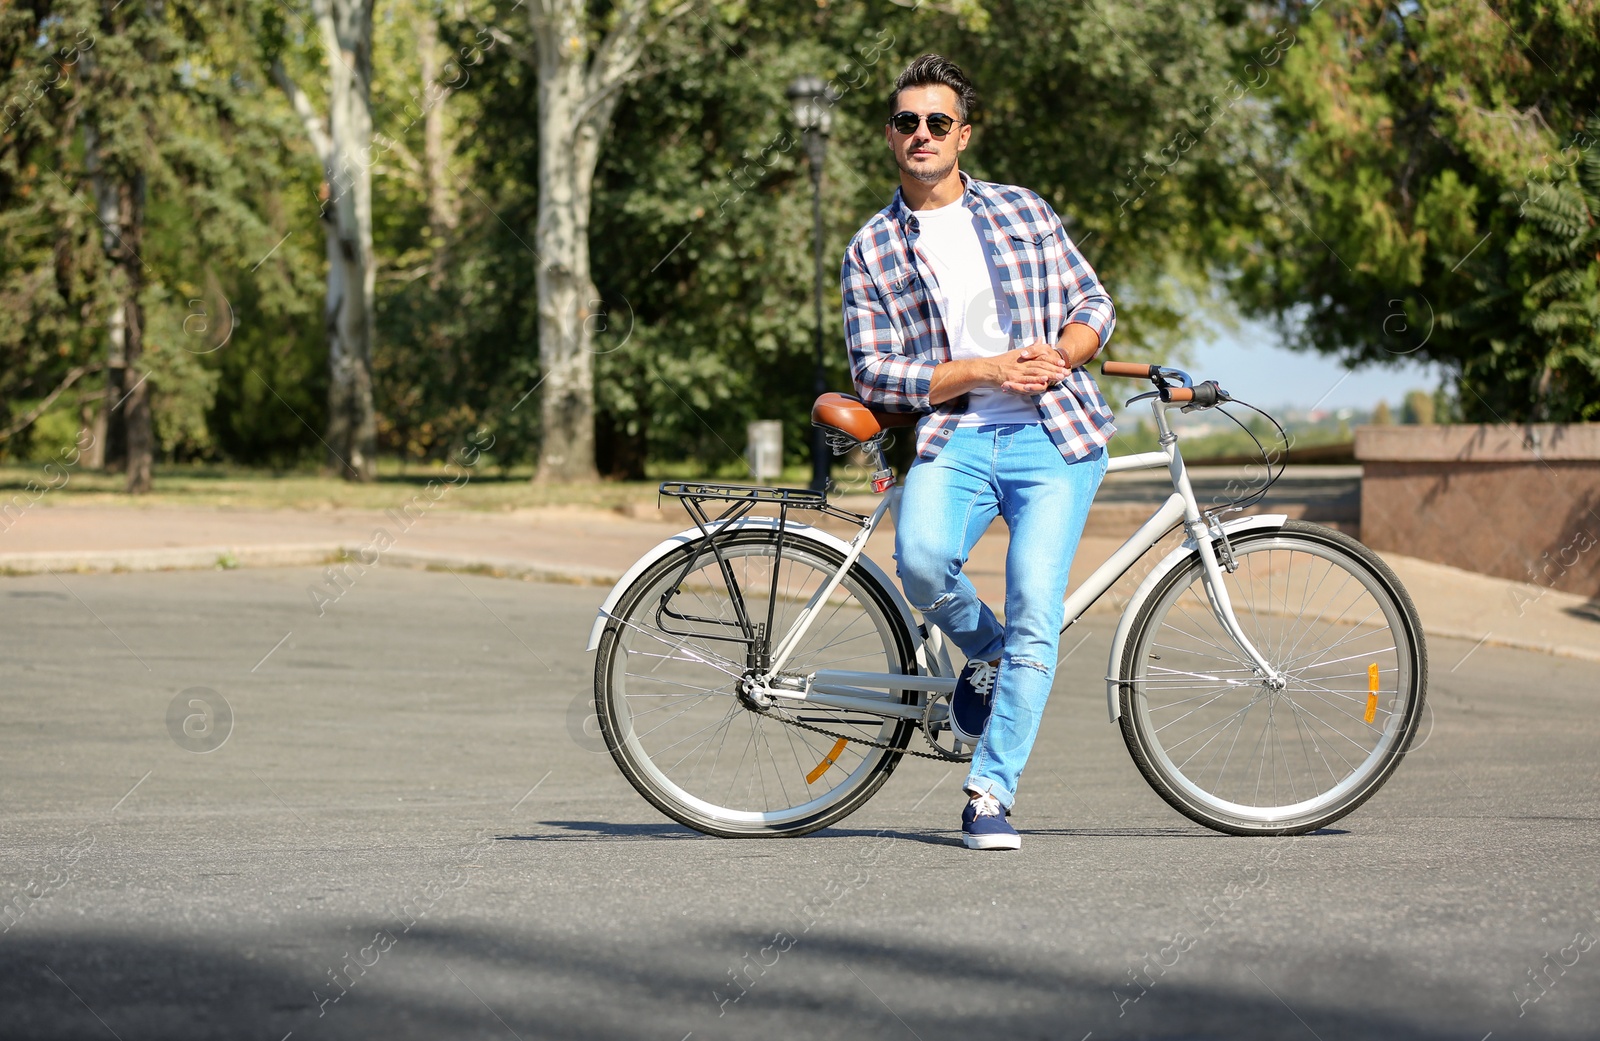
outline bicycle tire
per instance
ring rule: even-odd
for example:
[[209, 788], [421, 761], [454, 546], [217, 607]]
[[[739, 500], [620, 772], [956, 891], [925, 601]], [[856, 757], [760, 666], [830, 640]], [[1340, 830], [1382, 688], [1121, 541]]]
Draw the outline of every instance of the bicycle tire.
[[[595, 675], [596, 714], [609, 751], [625, 778], [649, 802], [673, 820], [705, 833], [729, 838], [799, 836], [826, 826], [856, 811], [888, 780], [917, 724], [888, 719], [867, 726], [848, 724], [851, 714], [790, 701], [783, 707], [841, 734], [852, 733], [889, 744], [886, 750], [853, 744], [828, 750], [826, 739], [757, 711], [738, 698], [735, 665], [742, 674], [744, 663], [724, 657], [715, 643], [661, 628], [657, 608], [687, 595], [682, 588], [669, 600], [662, 599], [680, 575], [710, 575], [700, 586], [686, 578], [684, 588], [694, 587], [694, 612], [708, 611], [726, 589], [726, 580], [705, 540], [696, 540], [662, 558], [631, 584], [619, 599], [599, 641]], [[825, 623], [821, 618], [792, 656], [786, 674], [810, 672], [807, 656], [828, 650], [830, 667], [916, 674], [915, 645], [891, 594], [859, 563], [848, 571], [830, 603], [837, 603]], [[835, 574], [845, 558], [835, 547], [798, 533], [784, 533], [779, 561], [777, 531], [757, 529], [716, 536], [718, 550], [735, 570], [753, 560], [778, 562], [773, 572], [785, 591], [775, 615], [793, 615], [825, 577]], [[663, 747], [665, 740], [720, 712], [723, 720], [706, 740], [748, 725], [747, 746], [762, 740], [773, 762], [764, 772], [758, 746], [753, 765], [764, 807], [723, 805], [708, 796], [724, 749], [717, 749], [706, 777], [696, 775], [707, 751], [686, 771], [666, 762], [666, 751], [687, 738]], [[842, 662], [821, 638], [830, 635], [828, 627], [854, 626], [860, 652]], [[633, 703], [645, 697], [657, 698], [676, 715], [642, 732], [632, 721], [659, 709], [634, 710]], [[795, 772], [780, 766], [773, 750], [780, 735], [794, 758]], [[825, 778], [831, 781], [824, 793], [795, 803], [791, 784], [807, 795]], [[649, 675], [629, 671], [629, 658], [657, 659]], [[771, 806], [767, 780], [775, 780], [790, 805]], [[739, 756], [730, 796], [750, 752], [748, 747]], [[645, 739], [669, 725], [673, 727], [652, 748]], [[915, 703], [920, 694], [902, 690], [901, 703]], [[836, 769], [848, 771], [836, 780], [830, 777]], [[773, 633], [788, 632], [774, 620]], [[753, 786], [744, 802], [755, 799]], [[765, 592], [758, 599], [765, 612]]]
[[[1226, 649], [1184, 628], [1222, 627], [1209, 612], [1184, 612], [1183, 627], [1166, 621], [1187, 595], [1204, 600], [1198, 552], [1180, 564], [1140, 603], [1120, 665], [1121, 731], [1139, 772], [1168, 804], [1197, 823], [1233, 835], [1296, 835], [1326, 827], [1361, 806], [1391, 777], [1413, 740], [1426, 698], [1427, 648], [1413, 603], [1397, 576], [1375, 553], [1347, 535], [1319, 525], [1290, 520], [1281, 528], [1243, 533], [1230, 540], [1239, 571], [1224, 575], [1236, 614], [1252, 642], [1274, 666], [1292, 677], [1283, 692], [1268, 691], [1228, 636]], [[1252, 801], [1242, 801], [1242, 784], [1235, 788], [1227, 769], [1256, 705], [1268, 706], [1256, 743], [1267, 750], [1257, 765]], [[1303, 662], [1310, 652], [1296, 654], [1312, 632], [1296, 630], [1309, 612], [1308, 600], [1319, 606], [1311, 628], [1322, 622], [1333, 635], [1349, 630], [1326, 649], [1360, 652], [1328, 661]], [[1215, 781], [1205, 779], [1222, 745], [1203, 764], [1188, 765], [1236, 724]], [[1289, 603], [1296, 585], [1295, 553], [1308, 558], [1298, 610]], [[1283, 735], [1292, 722], [1306, 766], [1292, 761]], [[1369, 689], [1329, 687], [1328, 682], [1362, 676], [1363, 661]], [[1271, 569], [1279, 551], [1290, 554], [1281, 583]], [[1215, 732], [1177, 762], [1180, 747], [1214, 728]], [[1268, 761], [1271, 765], [1271, 798], [1258, 801]], [[1293, 802], [1276, 802], [1280, 773], [1287, 782]], [[1318, 740], [1318, 733], [1348, 771], [1334, 767]], [[1202, 711], [1201, 719], [1169, 735], [1164, 732]], [[1304, 798], [1296, 779], [1309, 788], [1327, 782], [1326, 788]], [[1201, 669], [1195, 665], [1209, 657], [1230, 667]], [[1356, 668], [1354, 673], [1308, 673], [1325, 667]], [[1359, 588], [1346, 606], [1341, 600], [1353, 579]], [[1282, 766], [1270, 756], [1273, 743], [1283, 745]], [[1384, 624], [1360, 633], [1374, 612]], [[1342, 571], [1338, 586], [1324, 592], [1329, 576]], [[1284, 705], [1285, 725], [1280, 732], [1276, 722], [1278, 705]], [[1326, 566], [1313, 588], [1317, 560]], [[1195, 701], [1182, 716], [1165, 716]], [[1362, 755], [1351, 764], [1346, 745]], [[1266, 553], [1264, 576], [1255, 564]], [[1386, 715], [1377, 727], [1379, 704]], [[1249, 782], [1247, 757], [1242, 782]], [[1392, 672], [1392, 689], [1382, 678]], [[1323, 767], [1332, 783], [1320, 780]]]

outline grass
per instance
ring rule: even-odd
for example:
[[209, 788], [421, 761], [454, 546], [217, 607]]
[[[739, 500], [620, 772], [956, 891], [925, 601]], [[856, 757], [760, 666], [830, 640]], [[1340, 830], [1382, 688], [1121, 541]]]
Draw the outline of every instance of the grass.
[[[467, 480], [450, 485], [451, 476], [441, 468], [409, 466], [402, 475], [396, 463], [383, 461], [376, 480], [362, 485], [311, 471], [276, 471], [224, 465], [156, 465], [151, 494], [133, 498], [124, 493], [125, 478], [119, 474], [53, 467], [47, 472], [42, 464], [0, 463], [0, 508], [8, 501], [27, 502], [34, 494], [28, 486], [50, 489], [36, 500], [39, 505], [63, 504], [104, 506], [322, 510], [392, 508], [418, 494], [429, 494], [428, 482], [440, 480], [447, 488], [433, 508], [491, 511], [570, 506], [624, 511], [632, 505], [654, 505], [660, 479], [708, 479], [737, 483], [757, 483], [745, 472], [710, 473], [689, 465], [666, 468], [650, 480], [637, 482], [607, 481], [566, 484], [534, 483], [530, 468], [463, 470]], [[787, 467], [778, 483], [804, 487], [810, 479], [809, 466]]]
[[[378, 478], [367, 484], [353, 483], [315, 472], [285, 472], [220, 465], [156, 465], [151, 494], [132, 498], [122, 490], [126, 479], [120, 474], [70, 470], [64, 485], [59, 468], [46, 473], [40, 465], [0, 464], [0, 503], [19, 495], [26, 501], [29, 481], [54, 488], [38, 501], [42, 504], [111, 505], [145, 507], [168, 506], [288, 509], [384, 509], [409, 500], [415, 494], [428, 494], [429, 480], [451, 481], [442, 469], [409, 467], [403, 476], [395, 465], [381, 466]], [[567, 485], [532, 484], [529, 474], [463, 471], [467, 479], [452, 486], [437, 502], [435, 507], [475, 510], [510, 510], [529, 507], [580, 505], [612, 509], [655, 498], [655, 484], [613, 482]]]
[[[402, 472], [396, 460], [380, 460], [378, 479], [366, 484], [351, 483], [310, 469], [282, 471], [221, 464], [157, 464], [151, 494], [136, 498], [125, 495], [123, 475], [16, 462], [0, 463], [0, 509], [9, 501], [20, 504], [30, 499], [29, 484], [52, 489], [37, 500], [41, 506], [60, 504], [146, 507], [177, 506], [211, 508], [319, 510], [392, 508], [418, 494], [428, 494], [429, 481], [444, 481], [449, 489], [436, 501], [436, 508], [488, 511], [557, 507], [584, 507], [627, 512], [630, 507], [654, 505], [660, 480], [707, 480], [740, 484], [770, 483], [799, 488], [809, 485], [810, 465], [796, 461], [775, 480], [758, 483], [741, 464], [731, 461], [713, 469], [693, 461], [652, 466], [650, 479], [636, 482], [612, 481], [560, 484], [533, 482], [531, 467], [500, 468], [487, 464], [454, 472], [467, 478], [449, 487], [452, 476], [441, 467], [410, 465]], [[1184, 439], [1184, 457], [1192, 463], [1255, 451], [1247, 435], [1237, 431]], [[836, 486], [845, 494], [870, 492], [870, 468], [846, 458], [835, 458], [832, 472]], [[1156, 449], [1155, 434], [1146, 424], [1128, 425], [1112, 444], [1113, 455]], [[1339, 439], [1334, 431], [1297, 431], [1296, 443], [1303, 446]]]

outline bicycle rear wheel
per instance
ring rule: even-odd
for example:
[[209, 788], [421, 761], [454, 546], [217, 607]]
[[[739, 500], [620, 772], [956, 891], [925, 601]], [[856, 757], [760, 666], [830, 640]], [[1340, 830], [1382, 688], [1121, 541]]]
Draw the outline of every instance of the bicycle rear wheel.
[[1190, 818], [1225, 833], [1278, 835], [1306, 833], [1339, 820], [1376, 792], [1398, 766], [1421, 718], [1427, 675], [1425, 643], [1413, 604], [1393, 571], [1366, 547], [1337, 531], [1291, 520], [1280, 529], [1246, 533], [1231, 540], [1238, 570], [1223, 576], [1236, 615], [1253, 646], [1288, 680], [1283, 690], [1270, 690], [1211, 611], [1197, 553], [1178, 567], [1148, 596], [1135, 619], [1120, 667], [1123, 737], [1141, 772], [1167, 802]]
[[[698, 830], [725, 837], [798, 835], [826, 826], [859, 808], [889, 778], [916, 724], [795, 701], [780, 702], [780, 712], [833, 733], [889, 745], [878, 748], [800, 729], [740, 696], [739, 681], [748, 671], [745, 645], [734, 641], [739, 599], [752, 622], [765, 627], [770, 590], [777, 589], [769, 637], [776, 646], [812, 597], [838, 571], [844, 556], [825, 543], [788, 532], [779, 547], [777, 532], [762, 529], [717, 536], [718, 547], [733, 577], [732, 585], [704, 540], [689, 544], [652, 566], [622, 594], [601, 637], [594, 676], [597, 715], [613, 758], [635, 789], [669, 817]], [[859, 565], [848, 572], [784, 667], [785, 675], [802, 676], [820, 668], [902, 674], [915, 673], [915, 645], [889, 593]], [[918, 694], [904, 690], [895, 701], [913, 704]]]

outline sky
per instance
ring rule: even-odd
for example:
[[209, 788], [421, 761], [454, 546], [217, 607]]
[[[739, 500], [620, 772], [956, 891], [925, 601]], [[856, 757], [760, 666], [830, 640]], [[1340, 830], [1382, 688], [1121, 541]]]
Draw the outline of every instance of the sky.
[[1329, 411], [1345, 407], [1371, 409], [1382, 398], [1397, 412], [1404, 394], [1411, 389], [1433, 390], [1441, 383], [1438, 369], [1412, 362], [1395, 368], [1370, 366], [1348, 371], [1338, 360], [1312, 352], [1293, 351], [1283, 346], [1280, 337], [1270, 325], [1242, 320], [1236, 330], [1224, 333], [1192, 350], [1193, 364], [1187, 369], [1197, 382], [1213, 378], [1233, 396], [1265, 408], [1285, 406], [1306, 409], [1316, 406]]

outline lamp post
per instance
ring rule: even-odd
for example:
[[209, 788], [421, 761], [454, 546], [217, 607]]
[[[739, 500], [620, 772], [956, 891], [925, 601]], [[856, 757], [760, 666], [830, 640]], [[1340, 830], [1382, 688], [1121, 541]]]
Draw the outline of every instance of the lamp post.
[[[827, 93], [823, 81], [817, 76], [801, 75], [792, 82], [787, 91], [797, 124], [804, 133], [804, 140], [809, 162], [813, 193], [815, 269], [814, 301], [815, 315], [815, 395], [827, 392], [824, 364], [823, 303], [824, 268], [823, 247], [824, 229], [821, 202], [822, 179], [828, 136], [831, 125], [831, 99]], [[811, 443], [813, 471], [811, 488], [824, 491], [828, 485], [831, 455], [821, 429], [813, 426]]]

